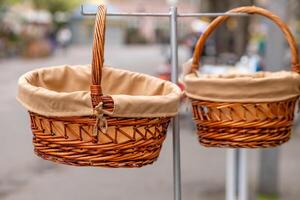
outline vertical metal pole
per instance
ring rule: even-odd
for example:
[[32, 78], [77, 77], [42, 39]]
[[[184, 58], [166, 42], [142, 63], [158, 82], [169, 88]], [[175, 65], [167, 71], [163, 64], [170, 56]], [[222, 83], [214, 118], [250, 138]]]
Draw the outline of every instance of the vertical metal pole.
[[229, 149], [227, 150], [226, 165], [226, 200], [236, 200], [236, 183], [237, 177], [236, 179], [237, 171], [237, 158], [236, 160], [237, 150], [235, 149]]
[[247, 150], [245, 149], [239, 149], [239, 152], [238, 157], [239, 155], [238, 164], [238, 200], [247, 200], [248, 198], [248, 186], [247, 169]]
[[[179, 116], [176, 116], [173, 120], [173, 166], [174, 196], [174, 200], [181, 200], [181, 176], [180, 155], [180, 144], [179, 123]], [[170, 8], [170, 29], [171, 51], [171, 58], [172, 72], [172, 76], [171, 78], [173, 83], [178, 83], [178, 53], [177, 32], [177, 6], [176, 8], [175, 6]]]
[[[278, 197], [280, 195], [279, 186], [279, 178], [280, 148], [272, 148], [268, 149], [260, 149], [260, 161], [258, 191], [259, 195], [274, 197]], [[268, 32], [268, 37], [266, 37], [266, 51], [265, 62], [267, 71], [271, 71], [290, 70], [282, 68], [282, 66], [289, 66], [284, 61], [284, 56], [286, 53], [286, 43], [281, 31], [277, 27], [273, 25], [268, 20], [267, 24]], [[281, 19], [286, 20], [289, 15], [287, 11], [287, 2], [284, 0], [277, 0], [272, 3], [268, 4], [267, 9], [277, 14]]]
[[228, 150], [227, 151], [227, 159], [226, 180], [226, 200], [247, 200], [248, 198], [248, 188], [247, 167], [247, 150], [245, 149], [230, 149]]

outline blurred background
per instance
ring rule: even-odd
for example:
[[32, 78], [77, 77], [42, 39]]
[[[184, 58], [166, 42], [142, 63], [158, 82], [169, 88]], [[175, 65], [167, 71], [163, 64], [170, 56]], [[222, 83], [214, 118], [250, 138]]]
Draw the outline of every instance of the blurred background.
[[[109, 12], [168, 12], [170, 5], [177, 4], [179, 12], [223, 12], [242, 5], [255, 5], [267, 8], [281, 17], [290, 27], [298, 43], [300, 44], [300, 0], [173, 0], [126, 0], [85, 0], [0, 0], [0, 88], [1, 96], [0, 117], [1, 125], [0, 142], [0, 200], [46, 200], [119, 199], [172, 199], [172, 135], [170, 130], [159, 159], [155, 164], [139, 169], [76, 168], [54, 164], [40, 159], [33, 154], [29, 121], [26, 111], [16, 102], [17, 80], [20, 75], [30, 70], [42, 67], [66, 64], [90, 64], [91, 58], [94, 18], [81, 15], [80, 5], [84, 3], [86, 12], [96, 12], [96, 4], [106, 3]], [[249, 72], [264, 70], [272, 71], [288, 69], [290, 59], [289, 48], [280, 30], [268, 20], [259, 16], [229, 18], [207, 41], [202, 59], [202, 71], [206, 73]], [[107, 21], [106, 43], [105, 52], [106, 64], [116, 67], [149, 74], [168, 80], [170, 77], [169, 20], [164, 18], [122, 17], [109, 17]], [[300, 159], [299, 155], [300, 147], [299, 121], [297, 115], [292, 140], [279, 148], [268, 150], [248, 150], [249, 198], [263, 200], [300, 200], [300, 194]], [[201, 147], [198, 143], [188, 104], [183, 102], [181, 113], [181, 140], [183, 199], [194, 200], [225, 200], [226, 153], [225, 149], [208, 149]], [[204, 17], [200, 18], [179, 18], [179, 58], [180, 66], [191, 57], [197, 39], [203, 32], [212, 18]]]

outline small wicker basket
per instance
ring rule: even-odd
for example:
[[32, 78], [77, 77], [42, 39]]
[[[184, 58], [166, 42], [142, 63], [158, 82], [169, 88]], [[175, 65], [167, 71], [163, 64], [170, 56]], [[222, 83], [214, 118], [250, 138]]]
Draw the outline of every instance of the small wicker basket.
[[235, 75], [206, 75], [198, 73], [200, 55], [202, 53], [205, 42], [211, 33], [221, 24], [229, 18], [229, 16], [221, 16], [212, 21], [197, 42], [192, 62], [190, 65], [191, 72], [184, 78], [187, 96], [191, 99], [193, 110], [194, 120], [197, 126], [197, 131], [200, 143], [207, 147], [255, 148], [274, 147], [282, 144], [290, 139], [292, 122], [293, 122], [295, 106], [299, 96], [300, 81], [299, 76], [299, 63], [297, 45], [290, 31], [285, 23], [281, 21], [279, 17], [264, 9], [253, 6], [249, 7], [242, 7], [231, 10], [227, 13], [237, 13], [260, 14], [270, 19], [278, 25], [283, 32], [290, 46], [292, 58], [292, 72], [262, 72], [251, 75], [233, 74]]
[[[176, 115], [181, 94], [180, 90], [175, 84], [142, 74], [104, 67], [104, 50], [106, 11], [105, 6], [100, 6], [96, 20], [93, 53], [92, 72], [88, 66], [61, 67], [40, 69], [28, 73], [20, 78], [18, 100], [29, 110], [33, 137], [34, 150], [37, 155], [45, 159], [59, 163], [76, 166], [127, 167], [131, 168], [138, 167], [153, 163], [159, 155], [171, 117]], [[126, 111], [133, 109], [140, 111], [140, 115], [131, 113], [115, 115], [115, 111], [121, 106]], [[102, 88], [105, 93], [112, 94], [119, 93], [119, 99], [127, 105], [118, 105], [114, 100], [114, 95], [102, 95]], [[172, 113], [157, 113], [157, 111], [164, 110], [169, 104], [173, 104]], [[60, 112], [56, 109], [69, 107], [68, 111]], [[78, 114], [84, 109], [92, 114]], [[135, 98], [139, 102], [144, 102], [144, 105], [136, 105]], [[145, 93], [151, 89], [155, 92], [151, 95]], [[88, 93], [91, 78], [92, 84]], [[37, 79], [39, 84], [33, 83]], [[39, 102], [33, 105], [32, 101]], [[160, 102], [165, 101], [165, 106]], [[130, 83], [124, 83], [127, 79]], [[74, 112], [79, 116], [73, 116]], [[171, 91], [166, 95], [166, 91]], [[71, 102], [66, 103], [66, 99]], [[146, 87], [141, 89], [137, 87]]]

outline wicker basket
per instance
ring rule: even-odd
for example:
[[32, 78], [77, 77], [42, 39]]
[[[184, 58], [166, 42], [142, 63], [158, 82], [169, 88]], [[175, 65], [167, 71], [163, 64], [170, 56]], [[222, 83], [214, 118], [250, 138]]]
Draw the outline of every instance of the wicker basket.
[[[180, 90], [175, 84], [145, 75], [107, 67], [103, 68], [106, 8], [100, 5], [96, 20], [96, 24], [94, 40], [92, 70], [87, 66], [76, 66], [70, 67], [66, 66], [46, 68], [33, 71], [22, 76], [19, 81], [19, 91], [18, 100], [29, 110], [33, 137], [34, 150], [37, 155], [45, 159], [59, 163], [76, 166], [127, 167], [131, 168], [138, 167], [153, 163], [159, 155], [171, 117], [177, 114], [177, 107], [169, 112], [161, 113], [160, 110], [164, 110], [171, 103], [173, 108], [178, 106], [181, 94]], [[102, 95], [102, 88], [105, 93], [119, 93], [122, 95]], [[152, 95], [146, 92], [151, 89], [154, 91]], [[120, 108], [128, 113], [117, 112]], [[92, 80], [89, 93], [89, 83], [91, 78]], [[133, 109], [138, 113], [129, 113]], [[32, 83], [39, 80], [39, 84]], [[127, 105], [120, 105], [123, 101]], [[60, 112], [59, 108], [66, 109]], [[130, 83], [125, 83], [127, 79]], [[140, 103], [145, 105], [135, 105]]]
[[264, 9], [252, 6], [250, 7], [242, 7], [231, 10], [229, 13], [237, 13], [260, 14], [270, 19], [278, 25], [283, 32], [290, 46], [292, 58], [292, 72], [260, 72], [248, 75], [237, 74], [225, 75], [207, 75], [198, 73], [200, 55], [201, 55], [206, 40], [213, 31], [222, 23], [230, 17], [228, 16], [221, 16], [212, 21], [206, 30], [201, 36], [197, 42], [192, 62], [190, 62], [190, 73], [184, 77], [187, 96], [191, 99], [194, 118], [196, 124], [200, 143], [207, 147], [255, 148], [275, 147], [290, 140], [292, 121], [293, 123], [295, 105], [300, 93], [299, 90], [300, 86], [298, 52], [296, 43], [286, 24], [281, 21], [279, 17]]

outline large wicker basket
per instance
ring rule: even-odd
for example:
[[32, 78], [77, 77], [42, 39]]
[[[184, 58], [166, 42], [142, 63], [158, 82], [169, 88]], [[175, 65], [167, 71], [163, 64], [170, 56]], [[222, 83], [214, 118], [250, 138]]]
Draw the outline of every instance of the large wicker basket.
[[180, 90], [175, 84], [142, 74], [111, 68], [103, 65], [104, 61], [104, 43], [106, 10], [105, 6], [100, 6], [96, 21], [94, 41], [92, 66], [64, 66], [45, 68], [32, 71], [22, 76], [19, 80], [19, 89], [18, 100], [29, 110], [33, 137], [34, 150], [37, 155], [45, 159], [59, 163], [77, 166], [129, 167], [141, 167], [154, 162], [159, 155], [171, 117], [176, 115], [181, 94]]
[[229, 18], [229, 16], [221, 16], [212, 21], [197, 42], [192, 62], [190, 62], [190, 73], [184, 77], [186, 89], [186, 95], [191, 99], [193, 110], [194, 120], [197, 126], [197, 131], [200, 143], [207, 147], [255, 148], [272, 147], [278, 146], [290, 139], [292, 122], [293, 122], [295, 105], [300, 93], [299, 89], [300, 84], [298, 52], [296, 43], [290, 31], [285, 23], [281, 21], [279, 17], [264, 9], [252, 6], [250, 7], [242, 7], [231, 10], [229, 13], [237, 13], [260, 14], [270, 19], [278, 25], [283, 32], [290, 46], [292, 59], [292, 72], [260, 72], [253, 74], [241, 75], [243, 74], [215, 75], [202, 74], [198, 72], [199, 64], [199, 59], [204, 47], [205, 42], [211, 33], [221, 24]]

